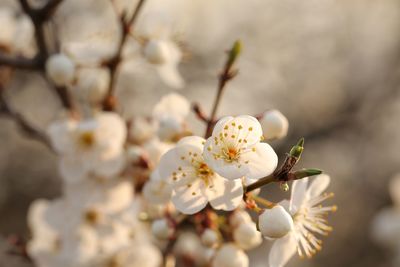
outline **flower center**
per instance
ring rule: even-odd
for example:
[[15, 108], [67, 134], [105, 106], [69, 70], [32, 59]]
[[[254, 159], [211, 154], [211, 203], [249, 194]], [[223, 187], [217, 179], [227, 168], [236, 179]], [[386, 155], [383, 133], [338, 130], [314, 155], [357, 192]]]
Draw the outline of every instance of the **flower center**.
[[222, 150], [222, 153], [224, 157], [225, 161], [230, 162], [237, 161], [239, 157], [240, 153], [236, 148], [231, 147], [227, 147]]
[[93, 132], [87, 131], [85, 132], [83, 132], [79, 135], [78, 140], [79, 145], [84, 148], [89, 148], [93, 146], [95, 142], [95, 136]]
[[200, 163], [196, 169], [197, 172], [197, 176], [204, 181], [207, 186], [208, 186], [210, 182], [210, 178], [214, 175], [214, 172], [209, 168], [207, 164], [203, 163]]

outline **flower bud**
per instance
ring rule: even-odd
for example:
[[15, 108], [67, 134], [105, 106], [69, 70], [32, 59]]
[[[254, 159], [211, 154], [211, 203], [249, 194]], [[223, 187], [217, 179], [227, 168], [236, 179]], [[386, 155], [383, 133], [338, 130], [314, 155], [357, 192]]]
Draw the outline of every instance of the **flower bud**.
[[261, 124], [263, 130], [264, 136], [267, 140], [276, 138], [279, 139], [284, 137], [287, 135], [289, 124], [287, 119], [280, 111], [276, 110], [269, 110], [271, 111], [266, 111], [263, 115], [260, 120], [260, 124]]
[[128, 160], [133, 163], [138, 163], [142, 157], [143, 153], [143, 149], [139, 146], [133, 145], [134, 146], [130, 146], [127, 150], [127, 154], [126, 152], [127, 158]]
[[217, 232], [211, 229], [206, 229], [202, 234], [201, 236], [201, 240], [204, 245], [208, 247], [213, 247], [218, 241], [218, 236]]
[[290, 214], [280, 205], [275, 205], [272, 209], [268, 209], [263, 212], [259, 217], [258, 223], [260, 232], [262, 233], [264, 237], [273, 238], [280, 238], [284, 236], [293, 229], [293, 220]]
[[167, 239], [172, 236], [172, 235], [174, 231], [172, 227], [171, 227], [166, 219], [157, 219], [159, 220], [155, 220], [152, 224], [151, 229], [154, 236], [159, 239]]
[[153, 124], [148, 120], [142, 117], [138, 117], [133, 120], [129, 131], [130, 135], [130, 138], [136, 143], [142, 144], [143, 143], [149, 140], [154, 136], [155, 132], [155, 128]]
[[233, 244], [229, 243], [224, 245], [216, 252], [214, 259], [212, 263], [212, 267], [248, 267], [249, 265], [249, 260], [247, 255], [243, 251]]
[[49, 78], [58, 86], [64, 86], [72, 82], [73, 78], [74, 80], [75, 67], [74, 63], [66, 56], [63, 54], [57, 54], [50, 56], [46, 63], [46, 73]]
[[167, 60], [169, 51], [167, 43], [164, 42], [160, 40], [151, 40], [145, 45], [143, 53], [144, 52], [145, 57], [150, 63], [155, 64], [164, 64]]
[[252, 220], [250, 216], [246, 211], [242, 210], [236, 210], [230, 217], [230, 223], [234, 228], [239, 226], [240, 224], [249, 223], [247, 222], [252, 222]]
[[258, 246], [262, 243], [262, 240], [261, 233], [257, 231], [256, 223], [252, 222], [246, 222], [248, 223], [243, 223], [241, 224], [234, 230], [233, 235], [236, 244], [241, 248], [245, 250], [253, 249], [254, 248]]
[[79, 97], [94, 104], [99, 103], [103, 100], [108, 88], [110, 79], [110, 75], [108, 70], [99, 68], [92, 68], [90, 69], [82, 69], [78, 72], [77, 77], [77, 85], [78, 93]]

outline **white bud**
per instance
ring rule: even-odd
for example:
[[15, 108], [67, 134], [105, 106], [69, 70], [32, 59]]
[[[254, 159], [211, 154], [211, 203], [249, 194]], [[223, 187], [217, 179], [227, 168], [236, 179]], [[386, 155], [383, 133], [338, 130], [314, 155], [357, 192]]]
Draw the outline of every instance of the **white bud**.
[[168, 57], [169, 49], [167, 43], [160, 40], [151, 40], [149, 41], [148, 41], [144, 48], [144, 55], [145, 57], [150, 63], [155, 64], [163, 64], [167, 61]]
[[137, 143], [141, 144], [149, 140], [154, 136], [155, 132], [155, 128], [153, 124], [148, 120], [142, 117], [138, 117], [133, 120], [133, 121], [131, 125], [129, 133], [130, 133], [130, 138]]
[[72, 81], [74, 77], [75, 70], [75, 66], [73, 62], [66, 56], [63, 54], [55, 54], [51, 56], [50, 56], [46, 63], [46, 73], [49, 78], [57, 85], [60, 86], [64, 86], [72, 82]]
[[216, 253], [214, 259], [212, 263], [212, 267], [248, 267], [249, 265], [249, 261], [248, 257], [245, 253], [244, 251], [243, 251], [233, 244], [229, 243], [222, 246]]
[[208, 247], [212, 247], [217, 244], [219, 238], [217, 232], [211, 229], [206, 229], [202, 234], [201, 236], [201, 240], [204, 245]]
[[130, 162], [135, 163], [139, 162], [142, 157], [143, 153], [143, 149], [139, 146], [133, 145], [134, 146], [130, 146], [127, 150], [127, 158]]
[[182, 123], [174, 118], [172, 117], [165, 117], [159, 121], [158, 135], [161, 140], [170, 140], [175, 136], [182, 132]]
[[172, 235], [174, 231], [172, 227], [171, 227], [166, 219], [159, 219], [154, 221], [153, 222], [151, 228], [153, 234], [156, 238], [161, 239], [167, 239], [172, 236]]
[[252, 222], [252, 220], [250, 216], [246, 211], [242, 210], [237, 210], [231, 215], [230, 219], [230, 223], [234, 228], [239, 226], [240, 224]]
[[272, 209], [268, 209], [263, 212], [259, 217], [259, 221], [258, 222], [260, 231], [265, 237], [272, 238], [280, 238], [284, 236], [293, 229], [293, 220], [290, 214], [280, 205], [275, 205]]
[[269, 139], [282, 138], [286, 136], [288, 131], [289, 124], [287, 119], [280, 111], [276, 110], [271, 110], [265, 112], [260, 120], [260, 124], [261, 124], [265, 139]]
[[82, 69], [78, 72], [77, 77], [77, 86], [79, 97], [83, 99], [92, 103], [98, 103], [103, 100], [108, 88], [110, 79], [110, 75], [108, 70], [99, 68], [92, 68], [90, 69]]
[[254, 248], [258, 246], [262, 243], [262, 238], [261, 233], [257, 231], [257, 228], [255, 223], [251, 222], [246, 222], [248, 223], [243, 223], [241, 224], [234, 230], [233, 235], [236, 244], [241, 248], [245, 250], [253, 249]]

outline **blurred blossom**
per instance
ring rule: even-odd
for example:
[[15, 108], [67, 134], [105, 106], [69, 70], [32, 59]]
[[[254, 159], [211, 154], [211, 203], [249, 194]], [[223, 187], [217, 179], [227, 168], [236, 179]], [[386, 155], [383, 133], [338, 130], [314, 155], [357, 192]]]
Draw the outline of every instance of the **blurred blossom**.
[[50, 126], [48, 131], [54, 147], [62, 156], [60, 164], [60, 169], [64, 179], [68, 182], [76, 182], [81, 180], [90, 174], [94, 174], [105, 177], [115, 175], [123, 168], [124, 158], [122, 151], [123, 146], [126, 136], [126, 127], [123, 121], [117, 114], [109, 113], [99, 113], [94, 118], [81, 121], [67, 120], [54, 122]]

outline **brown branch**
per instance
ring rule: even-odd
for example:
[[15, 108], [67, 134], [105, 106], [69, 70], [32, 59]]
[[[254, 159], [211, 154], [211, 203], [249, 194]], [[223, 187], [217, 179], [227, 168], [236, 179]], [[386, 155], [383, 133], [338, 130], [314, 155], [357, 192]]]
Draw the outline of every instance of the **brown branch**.
[[40, 65], [38, 59], [36, 58], [25, 58], [20, 56], [14, 57], [4, 54], [0, 52], [0, 66], [9, 66], [14, 68], [25, 69], [29, 69], [33, 70], [38, 69]]
[[209, 119], [205, 114], [199, 103], [192, 103], [192, 111], [194, 112], [198, 119], [206, 123], [210, 122], [209, 121]]
[[236, 41], [231, 49], [228, 53], [228, 56], [223, 70], [219, 77], [219, 81], [216, 98], [215, 98], [211, 114], [208, 121], [207, 126], [205, 133], [205, 139], [212, 135], [212, 130], [214, 126], [216, 120], [216, 116], [217, 110], [219, 106], [226, 83], [235, 77], [238, 73], [238, 71], [233, 69], [233, 65], [235, 62], [240, 52], [241, 48], [241, 43], [238, 41]]
[[14, 120], [22, 131], [27, 135], [33, 139], [34, 139], [46, 145], [51, 150], [53, 149], [52, 148], [48, 139], [46, 135], [30, 123], [19, 113], [12, 108], [8, 102], [4, 95], [4, 88], [0, 86], [0, 114], [1, 114], [10, 118]]
[[140, 12], [146, 0], [139, 0], [138, 4], [137, 4], [133, 14], [131, 18], [126, 22], [126, 13], [121, 14], [119, 17], [119, 23], [122, 34], [121, 38], [118, 45], [117, 50], [113, 57], [102, 64], [109, 69], [110, 75], [109, 88], [107, 93], [103, 101], [103, 110], [114, 110], [116, 107], [116, 100], [114, 96], [115, 85], [117, 78], [117, 73], [119, 66], [122, 61], [122, 54], [124, 46], [128, 37], [132, 32], [132, 28], [137, 19]]

